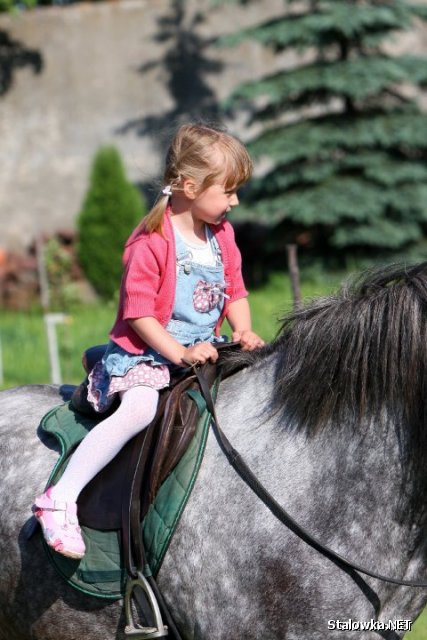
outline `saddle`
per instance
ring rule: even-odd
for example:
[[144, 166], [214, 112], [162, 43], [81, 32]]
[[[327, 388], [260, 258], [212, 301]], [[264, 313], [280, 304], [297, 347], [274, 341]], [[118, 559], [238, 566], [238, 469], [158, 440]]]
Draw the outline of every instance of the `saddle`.
[[[199, 392], [199, 384], [193, 370], [190, 368], [172, 376], [170, 386], [160, 392], [159, 404], [155, 418], [147, 428], [128, 442], [114, 459], [94, 477], [81, 493], [78, 500], [79, 520], [81, 524], [97, 530], [111, 530], [122, 528], [125, 546], [130, 543], [132, 536], [132, 521], [140, 523], [154, 499], [160, 486], [181, 458], [193, 438], [199, 417], [205, 407], [203, 399]], [[87, 400], [88, 378], [73, 393], [71, 404], [75, 410], [92, 417], [98, 417]], [[83, 356], [83, 366], [88, 373], [97, 361], [101, 359], [107, 344], [87, 349]], [[218, 365], [208, 362], [200, 367], [210, 388], [218, 376]], [[225, 352], [229, 353], [240, 348], [238, 343], [221, 343], [217, 346], [220, 355], [219, 368]], [[117, 406], [113, 406], [109, 411], [114, 411]]]

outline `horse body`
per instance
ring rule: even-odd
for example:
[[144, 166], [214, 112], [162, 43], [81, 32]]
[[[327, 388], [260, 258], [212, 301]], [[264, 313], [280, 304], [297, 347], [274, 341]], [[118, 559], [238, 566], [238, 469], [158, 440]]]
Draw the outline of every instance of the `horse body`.
[[[328, 621], [415, 619], [426, 602], [426, 590], [395, 586], [345, 571], [307, 545], [278, 521], [243, 482], [226, 460], [215, 439], [210, 437], [200, 476], [160, 572], [159, 581], [188, 637], [197, 639], [216, 638], [319, 640], [329, 636]], [[399, 493], [398, 463], [399, 451], [393, 434], [370, 430], [373, 437], [350, 443], [347, 438], [325, 434], [310, 442], [304, 434], [284, 434], [273, 417], [268, 420], [272, 382], [264, 365], [259, 371], [243, 371], [225, 385], [219, 398], [218, 419], [226, 427], [227, 435], [271, 494], [305, 527], [339, 553], [385, 575], [406, 578], [421, 576], [425, 573], [425, 553], [411, 519], [401, 523], [396, 522], [396, 497]], [[397, 638], [401, 636], [340, 632], [334, 631], [337, 638]]]
[[[368, 325], [370, 365], [361, 376], [358, 356], [360, 335], [347, 329], [348, 339], [333, 363], [337, 349], [324, 318], [313, 333], [319, 344], [319, 362], [332, 361], [329, 373], [313, 364], [309, 333], [295, 339], [304, 353], [295, 351], [291, 338], [292, 327], [258, 356], [246, 356], [248, 366], [221, 383], [217, 405], [218, 418], [230, 440], [272, 495], [297, 521], [336, 552], [383, 575], [407, 579], [426, 577], [426, 451], [424, 402], [412, 377], [407, 386], [396, 374], [391, 395], [384, 386], [387, 376], [375, 366], [377, 349], [372, 336], [384, 341], [390, 331], [383, 315], [380, 331]], [[414, 620], [427, 602], [427, 589], [403, 587], [366, 577], [320, 554], [279, 522], [230, 466], [211, 432], [199, 476], [160, 570], [158, 582], [184, 640], [323, 640], [328, 637], [350, 640], [399, 639], [405, 630], [332, 630], [331, 621], [356, 622]], [[58, 455], [57, 443], [36, 429], [43, 414], [62, 401], [70, 389], [36, 385], [0, 392], [0, 467], [3, 517], [0, 524], [0, 640], [122, 640], [124, 623], [120, 602], [107, 602], [82, 595], [62, 582], [46, 559], [39, 536], [27, 537], [31, 522], [30, 509], [34, 496], [42, 490]], [[422, 381], [427, 378], [420, 364], [427, 350], [427, 330], [421, 330], [418, 318], [416, 333], [409, 335], [409, 327], [398, 333], [411, 341], [407, 348], [419, 361], [417, 367], [405, 360], [403, 346], [390, 334], [397, 356], [384, 349], [384, 367], [419, 373]], [[309, 320], [316, 310], [311, 307], [292, 320], [296, 327]], [[306, 360], [313, 377], [303, 374]], [[360, 397], [363, 407], [356, 407], [352, 399]], [[393, 401], [395, 388], [401, 388], [401, 395]], [[378, 379], [386, 401], [374, 384]], [[338, 330], [346, 336], [344, 324]]]
[[7, 640], [70, 640], [74, 638], [85, 638], [89, 640], [114, 638], [120, 617], [120, 606], [116, 603], [106, 608], [103, 601], [92, 598], [86, 598], [63, 582], [48, 561], [39, 536], [28, 538], [32, 525], [31, 508], [35, 493], [44, 488], [49, 473], [58, 457], [59, 450], [58, 443], [52, 438], [36, 431], [40, 420], [51, 408], [63, 402], [64, 396], [57, 387], [47, 385], [23, 387], [0, 393], [1, 418], [0, 423], [0, 462], [2, 505], [5, 515], [0, 526], [1, 564], [0, 595], [0, 640]]

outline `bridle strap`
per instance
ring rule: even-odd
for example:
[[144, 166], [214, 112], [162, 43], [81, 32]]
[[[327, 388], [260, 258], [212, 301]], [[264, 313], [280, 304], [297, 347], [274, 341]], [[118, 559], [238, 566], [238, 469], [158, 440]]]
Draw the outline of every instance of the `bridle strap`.
[[288, 513], [274, 498], [259, 481], [255, 475], [247, 465], [239, 453], [231, 444], [220, 427], [218, 421], [212, 396], [207, 382], [199, 368], [195, 365], [194, 369], [208, 410], [212, 416], [211, 425], [218, 442], [229, 462], [238, 474], [274, 515], [280, 521], [310, 546], [331, 560], [344, 567], [382, 581], [403, 586], [427, 588], [427, 581], [409, 580], [404, 580], [387, 577], [365, 568], [347, 559], [326, 546], [293, 519]]

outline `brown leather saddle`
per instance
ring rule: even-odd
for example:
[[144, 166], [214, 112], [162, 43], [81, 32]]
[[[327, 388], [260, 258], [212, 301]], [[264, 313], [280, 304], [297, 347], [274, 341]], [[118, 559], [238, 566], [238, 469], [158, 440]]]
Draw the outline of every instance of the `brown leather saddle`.
[[[102, 530], [122, 529], [125, 546], [127, 536], [132, 536], [131, 529], [138, 527], [162, 483], [179, 461], [186, 450], [194, 434], [200, 416], [201, 406], [195, 399], [199, 384], [194, 371], [190, 368], [182, 370], [172, 378], [170, 387], [161, 391], [159, 405], [155, 419], [147, 428], [128, 442], [114, 459], [85, 487], [78, 499], [79, 521], [89, 527]], [[218, 376], [225, 353], [239, 349], [239, 345], [235, 343], [220, 343], [217, 347], [220, 353], [219, 364], [206, 363], [200, 367], [210, 387]], [[87, 378], [73, 394], [72, 404], [75, 409], [85, 414], [100, 415], [95, 413], [87, 401]], [[83, 357], [84, 367], [88, 373], [97, 361], [102, 358], [107, 345], [103, 345], [87, 350]]]

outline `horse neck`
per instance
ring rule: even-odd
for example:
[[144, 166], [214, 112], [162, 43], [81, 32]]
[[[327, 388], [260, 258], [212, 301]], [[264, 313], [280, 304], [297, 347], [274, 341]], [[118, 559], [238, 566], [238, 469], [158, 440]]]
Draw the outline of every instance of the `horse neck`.
[[336, 551], [367, 561], [373, 567], [386, 573], [403, 576], [413, 563], [418, 569], [419, 561], [426, 551], [420, 548], [420, 525], [418, 516], [410, 507], [410, 483], [402, 490], [404, 470], [400, 462], [399, 443], [394, 429], [371, 422], [352, 430], [346, 424], [326, 428], [318, 434], [307, 436], [302, 425], [289, 425], [285, 417], [277, 413], [271, 416], [272, 396], [274, 389], [274, 355], [266, 360], [239, 373], [223, 383], [220, 396], [221, 419], [233, 445], [239, 450], [249, 465], [270, 492], [299, 522]]

